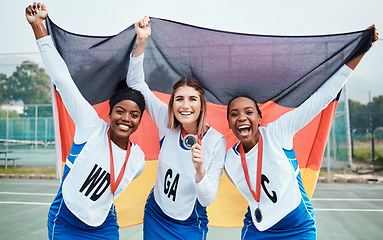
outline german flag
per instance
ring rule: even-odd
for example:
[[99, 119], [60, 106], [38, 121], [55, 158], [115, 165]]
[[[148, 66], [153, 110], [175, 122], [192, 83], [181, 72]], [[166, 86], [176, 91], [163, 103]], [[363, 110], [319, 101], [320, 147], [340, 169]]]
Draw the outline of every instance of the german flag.
[[[369, 49], [374, 29], [348, 33], [313, 36], [272, 36], [245, 34], [213, 30], [151, 17], [152, 34], [146, 45], [144, 65], [146, 81], [153, 92], [164, 102], [168, 103], [173, 84], [184, 76], [194, 77], [204, 86], [208, 103], [207, 122], [226, 137], [228, 149], [238, 141], [229, 128], [226, 118], [226, 105], [232, 97], [245, 93], [254, 97], [260, 105], [263, 114], [262, 125], [273, 121], [283, 114], [299, 106], [334, 73], [346, 62]], [[68, 66], [70, 73], [81, 93], [96, 110], [101, 118], [109, 122], [108, 114], [109, 108], [108, 101], [113, 92], [118, 81], [125, 78], [128, 70], [130, 56], [135, 42], [134, 24], [115, 36], [87, 36], [71, 33], [60, 28], [47, 18], [47, 27], [59, 52]], [[141, 147], [146, 156], [146, 166], [143, 174], [130, 185], [115, 201], [120, 227], [126, 227], [141, 223], [146, 199], [155, 182], [157, 160], [159, 151], [159, 140], [157, 127], [148, 114], [144, 113], [139, 129], [130, 138]], [[337, 104], [336, 98], [315, 119], [297, 133], [294, 139], [294, 148], [299, 164], [306, 192], [311, 197], [315, 187], [321, 163]], [[248, 204], [224, 174], [221, 181], [217, 197], [214, 203], [208, 207], [210, 226], [240, 227]], [[55, 92], [55, 117], [58, 123], [56, 146], [61, 153], [62, 164], [69, 153], [74, 134], [74, 125], [62, 102], [59, 94]]]

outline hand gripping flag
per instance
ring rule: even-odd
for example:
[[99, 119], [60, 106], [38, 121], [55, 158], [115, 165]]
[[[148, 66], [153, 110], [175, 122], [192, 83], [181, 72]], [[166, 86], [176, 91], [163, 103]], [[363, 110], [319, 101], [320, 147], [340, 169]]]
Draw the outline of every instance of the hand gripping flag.
[[[369, 48], [374, 29], [343, 34], [312, 36], [270, 36], [233, 33], [202, 28], [156, 18], [151, 18], [152, 33], [146, 45], [144, 65], [146, 80], [151, 90], [167, 104], [174, 83], [184, 76], [191, 76], [200, 81], [205, 90], [208, 103], [208, 112], [207, 121], [226, 137], [228, 149], [238, 141], [228, 127], [226, 116], [226, 105], [231, 98], [239, 94], [252, 95], [260, 105], [263, 114], [262, 125], [275, 120], [281, 115], [297, 107], [303, 102], [346, 62], [364, 52]], [[117, 35], [100, 37], [73, 34], [58, 27], [48, 18], [46, 23], [49, 32], [59, 52], [68, 66], [70, 73], [81, 93], [96, 110], [101, 118], [108, 122], [109, 100], [118, 81], [126, 77], [129, 64], [129, 59], [135, 43], [134, 24]], [[147, 162], [144, 172], [138, 180], [134, 181], [116, 201], [120, 227], [135, 225], [142, 222], [143, 210], [147, 195], [154, 185], [156, 173], [156, 166], [159, 149], [159, 141], [157, 127], [145, 112], [139, 128], [132, 136], [132, 140], [140, 146], [145, 153]], [[305, 190], [310, 198], [313, 194], [328, 136], [337, 105], [337, 98], [311, 122], [297, 133], [294, 139], [294, 148], [299, 164]], [[227, 177], [223, 174], [216, 201], [207, 209], [211, 226], [241, 227], [247, 203]], [[54, 95], [59, 129], [56, 147], [60, 151], [63, 164], [69, 153], [74, 134], [74, 126], [57, 92]]]

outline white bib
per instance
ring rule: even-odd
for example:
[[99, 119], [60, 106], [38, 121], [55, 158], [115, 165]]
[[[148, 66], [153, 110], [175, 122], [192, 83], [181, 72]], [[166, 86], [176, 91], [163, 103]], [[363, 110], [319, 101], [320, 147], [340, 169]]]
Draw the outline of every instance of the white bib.
[[[62, 191], [65, 202], [68, 208], [74, 215], [87, 224], [91, 226], [99, 226], [104, 222], [107, 216], [114, 199], [120, 195], [130, 183], [136, 175], [144, 161], [144, 154], [138, 145], [132, 144], [131, 152], [127, 163], [124, 175], [113, 197], [110, 187], [110, 154], [107, 133], [109, 125], [105, 123], [102, 128], [98, 129], [89, 139], [80, 153], [68, 175], [63, 183]], [[115, 164], [115, 171], [117, 176], [120, 172], [123, 161], [125, 161], [125, 155], [118, 155], [113, 153]]]
[[[195, 177], [196, 171], [192, 159], [192, 152], [181, 147], [180, 140], [180, 126], [175, 130], [169, 130], [166, 135], [162, 144], [159, 157], [157, 177], [154, 192], [155, 200], [165, 214], [175, 219], [181, 220], [185, 220], [192, 214], [196, 200], [196, 184]], [[210, 128], [203, 137], [201, 143], [205, 153], [204, 166], [207, 170], [213, 154], [212, 147], [222, 136], [215, 130]]]
[[[280, 141], [277, 137], [267, 131], [267, 127], [259, 127], [263, 137], [263, 157], [262, 168], [261, 193], [259, 207], [262, 213], [263, 218], [260, 223], [257, 222], [254, 214], [259, 204], [253, 198], [245, 179], [240, 156], [238, 152], [231, 147], [227, 152], [225, 163], [225, 169], [231, 179], [248, 202], [254, 225], [261, 231], [267, 230], [293, 210], [298, 206], [301, 200], [301, 196], [296, 178], [295, 172], [284, 152], [281, 145], [278, 145]], [[255, 192], [256, 186], [256, 177], [257, 161], [258, 145], [257, 145], [246, 154], [246, 160], [248, 167], [251, 187]], [[233, 147], [236, 148], [238, 144]]]

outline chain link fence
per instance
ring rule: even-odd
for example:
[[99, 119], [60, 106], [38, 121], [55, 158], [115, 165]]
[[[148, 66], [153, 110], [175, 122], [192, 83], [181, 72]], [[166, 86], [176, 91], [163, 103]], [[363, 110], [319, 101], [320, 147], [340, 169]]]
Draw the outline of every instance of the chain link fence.
[[[383, 112], [377, 112], [373, 113], [364, 111], [357, 112], [353, 111], [349, 111], [351, 124], [349, 130], [347, 126], [347, 118], [348, 116], [345, 105], [345, 94], [342, 92], [332, 126], [322, 164], [322, 169], [330, 167], [335, 170], [350, 168], [349, 158], [351, 153], [351, 158], [352, 164], [383, 164], [383, 127], [375, 127], [373, 132], [371, 125], [371, 115], [375, 115], [375, 117], [383, 117]], [[362, 123], [357, 125], [362, 126], [358, 128], [353, 127], [352, 120], [358, 115], [363, 117]], [[350, 144], [348, 144], [347, 137], [347, 131], [350, 132]]]

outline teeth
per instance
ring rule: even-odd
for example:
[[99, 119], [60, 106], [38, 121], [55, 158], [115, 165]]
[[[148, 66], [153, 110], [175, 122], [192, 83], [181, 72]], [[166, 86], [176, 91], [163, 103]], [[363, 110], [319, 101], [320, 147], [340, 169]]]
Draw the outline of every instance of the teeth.
[[247, 136], [249, 135], [251, 130], [250, 129], [250, 125], [243, 125], [238, 127], [238, 132], [241, 133], [239, 134], [243, 136]]
[[191, 115], [193, 113], [189, 112], [181, 112], [181, 115]]
[[124, 130], [128, 130], [130, 127], [126, 125], [121, 124], [119, 125], [120, 129]]

